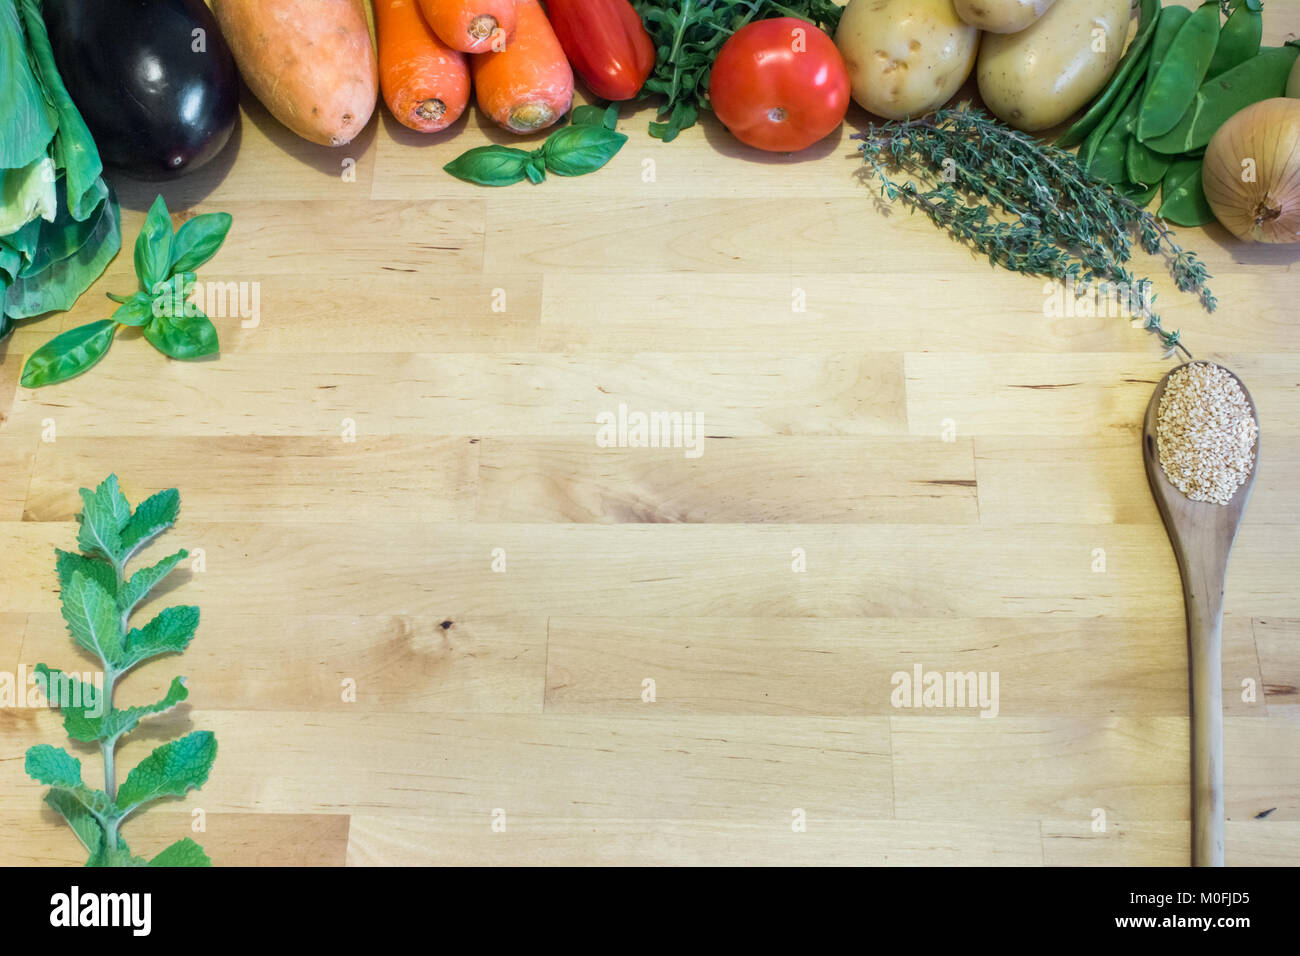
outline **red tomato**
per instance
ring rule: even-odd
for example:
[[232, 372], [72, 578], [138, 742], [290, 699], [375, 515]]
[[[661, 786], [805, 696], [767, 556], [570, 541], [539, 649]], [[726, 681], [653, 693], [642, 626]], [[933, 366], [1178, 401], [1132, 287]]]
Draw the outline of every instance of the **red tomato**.
[[811, 23], [788, 17], [753, 22], [740, 29], [723, 45], [712, 68], [709, 90], [711, 106], [722, 123], [743, 143], [768, 151], [791, 152], [805, 149], [832, 133], [844, 119], [850, 102], [850, 78], [842, 58], [830, 37]]

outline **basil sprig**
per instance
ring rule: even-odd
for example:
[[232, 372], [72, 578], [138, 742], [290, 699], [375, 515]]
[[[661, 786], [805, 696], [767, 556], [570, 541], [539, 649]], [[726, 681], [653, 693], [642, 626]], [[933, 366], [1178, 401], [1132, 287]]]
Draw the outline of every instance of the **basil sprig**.
[[470, 150], [446, 165], [445, 171], [462, 180], [484, 186], [508, 186], [526, 179], [534, 183], [541, 183], [548, 172], [564, 176], [583, 175], [604, 167], [627, 141], [627, 136], [615, 131], [619, 105], [611, 103], [608, 107], [580, 106], [572, 111], [572, 125], [555, 130], [538, 150], [529, 151], [497, 145], [478, 147]]
[[174, 232], [165, 200], [159, 195], [151, 208], [135, 244], [134, 265], [140, 288], [130, 296], [108, 295], [119, 306], [111, 317], [61, 333], [32, 354], [22, 370], [21, 385], [32, 388], [58, 383], [85, 372], [107, 354], [119, 326], [140, 327], [144, 338], [171, 359], [192, 360], [219, 352], [216, 327], [189, 299], [197, 279], [195, 271], [215, 256], [225, 241], [233, 221], [227, 212], [203, 214], [190, 219]]

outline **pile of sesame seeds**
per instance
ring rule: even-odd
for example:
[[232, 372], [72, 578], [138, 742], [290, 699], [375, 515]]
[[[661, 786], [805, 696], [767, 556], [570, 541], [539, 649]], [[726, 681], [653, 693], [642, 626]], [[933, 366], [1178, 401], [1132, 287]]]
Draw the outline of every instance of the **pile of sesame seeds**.
[[1193, 500], [1227, 505], [1241, 485], [1247, 481], [1254, 466], [1258, 429], [1251, 405], [1235, 377], [1222, 367], [1211, 363], [1195, 362], [1176, 370], [1169, 378], [1157, 412], [1157, 438], [1159, 459], [1165, 475], [1184, 495]]

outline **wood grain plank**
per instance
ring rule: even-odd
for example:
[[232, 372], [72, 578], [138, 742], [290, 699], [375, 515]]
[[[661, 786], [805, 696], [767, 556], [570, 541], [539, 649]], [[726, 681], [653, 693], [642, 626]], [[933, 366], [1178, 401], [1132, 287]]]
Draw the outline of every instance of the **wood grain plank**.
[[[832, 355], [678, 355], [650, 353], [627, 356], [540, 353], [230, 355], [215, 363], [173, 363], [143, 344], [114, 348], [97, 367], [99, 373], [18, 396], [8, 428], [13, 434], [36, 434], [43, 419], [54, 416], [61, 434], [83, 436], [340, 435], [345, 419], [354, 423], [357, 435], [564, 435], [595, 439], [599, 415], [626, 404], [630, 410], [696, 413], [711, 436], [804, 434], [897, 435], [906, 432], [901, 356], [887, 353]], [[139, 401], [137, 381], [150, 381], [150, 401]]]
[[599, 865], [707, 866], [716, 865], [761, 866], [888, 866], [947, 865], [1022, 866], [1042, 862], [1037, 830], [1016, 824], [938, 821], [850, 820], [839, 816], [807, 818], [807, 832], [792, 832], [790, 814], [772, 813], [769, 819], [748, 823], [717, 822], [692, 819], [526, 819], [508, 823], [505, 832], [493, 832], [489, 815], [451, 820], [427, 817], [354, 815], [348, 851], [348, 865], [525, 865], [548, 866]]
[[[547, 713], [642, 715], [737, 714], [854, 716], [977, 717], [982, 709], [1007, 717], [1051, 717], [1061, 713], [1063, 700], [1069, 700], [1069, 714], [1082, 717], [1113, 715], [1134, 717], [1187, 715], [1186, 631], [1182, 618], [1062, 620], [1056, 618], [971, 620], [924, 619], [784, 620], [760, 618], [638, 620], [555, 617], [550, 622], [546, 699]], [[925, 671], [998, 674], [997, 710], [969, 700], [963, 709], [895, 707], [895, 673], [913, 675], [916, 664]], [[1247, 677], [1259, 685], [1259, 672], [1249, 619], [1228, 619], [1224, 629], [1224, 686], [1234, 689]], [[1263, 707], [1225, 694], [1225, 713], [1263, 716]], [[643, 700], [644, 680], [654, 680], [655, 702]]]
[[472, 520], [475, 512], [478, 445], [467, 438], [371, 437], [362, 435], [352, 442], [316, 437], [142, 437], [127, 442], [117, 438], [66, 438], [40, 446], [36, 477], [28, 491], [23, 518], [29, 521], [70, 521], [82, 510], [77, 489], [94, 485], [115, 470], [130, 501], [138, 502], [186, 473], [193, 461], [204, 461], [206, 466], [184, 485], [183, 506], [186, 517], [201, 521], [325, 522], [354, 521], [437, 521]]
[[[1119, 825], [1108, 825], [1106, 833], [1092, 833], [1090, 821], [1044, 820], [1043, 825], [1043, 846], [1047, 866], [1154, 866], [1187, 867], [1189, 858], [1189, 829], [1188, 824], [1158, 821], [1134, 821]], [[1300, 851], [1300, 823], [1283, 821], [1228, 820], [1225, 825], [1226, 866], [1230, 867], [1253, 866], [1293, 866]]]
[[[198, 727], [213, 730], [221, 746], [216, 768], [202, 791], [188, 795], [186, 807], [201, 806], [208, 812], [335, 813], [406, 816], [488, 815], [499, 806], [511, 817], [585, 819], [644, 817], [748, 823], [759, 817], [789, 824], [793, 808], [803, 808], [813, 820], [837, 816], [872, 819], [892, 817], [888, 723], [882, 719], [760, 718], [731, 717], [645, 720], [579, 719], [558, 715], [439, 715], [237, 712], [186, 710], [154, 720], [119, 748], [119, 762], [130, 767], [162, 740]], [[29, 810], [39, 788], [21, 784], [21, 754], [31, 737], [5, 733], [0, 741], [0, 812]], [[56, 716], [42, 712], [36, 722], [40, 740], [60, 737]]]
[[24, 503], [33, 474], [39, 438], [28, 434], [7, 434], [0, 434], [0, 521], [12, 521], [21, 519]]
[[[171, 843], [188, 836], [202, 845], [215, 866], [265, 866], [286, 867], [343, 866], [347, 861], [349, 816], [341, 814], [264, 814], [244, 812], [206, 813], [203, 832], [192, 832], [193, 819], [189, 813], [156, 807], [132, 819], [123, 832], [134, 853], [149, 858]], [[87, 855], [64, 821], [39, 800], [40, 788], [32, 784], [32, 795], [39, 810], [1, 812], [0, 823], [7, 835], [0, 848], [0, 866], [82, 866]]]
[[[1031, 354], [959, 354], [932, 352], [905, 355], [910, 428], [914, 435], [937, 435], [951, 419], [958, 437], [994, 435], [1037, 437], [1136, 435], [1154, 386], [1169, 368], [1158, 359], [1094, 354], [1037, 355]], [[1284, 355], [1216, 354], [1213, 359], [1237, 372], [1249, 386], [1258, 408], [1263, 434], [1294, 439], [1300, 432], [1300, 389], [1296, 385], [1292, 359]]]
[[590, 442], [491, 437], [482, 441], [479, 460], [478, 520], [493, 522], [706, 522], [739, 522], [970, 524], [978, 520], [972, 444], [898, 439], [807, 438], [731, 439], [708, 444], [708, 469], [701, 469], [678, 450], [598, 448]]
[[[197, 637], [183, 656], [149, 662], [132, 672], [121, 684], [120, 699], [131, 702], [159, 700], [177, 672], [188, 676], [191, 706], [207, 710], [262, 711], [327, 711], [341, 713], [539, 713], [542, 708], [546, 653], [546, 621], [540, 618], [464, 619], [437, 615], [364, 617], [352, 615], [255, 616], [220, 607], [203, 609]], [[22, 660], [30, 667], [43, 662], [81, 671], [96, 665], [72, 644], [60, 615], [31, 615]], [[166, 604], [190, 599], [184, 590], [167, 595]]]
[[1300, 619], [1269, 618], [1254, 621], [1254, 632], [1260, 663], [1262, 692], [1269, 714], [1292, 719], [1300, 718]]

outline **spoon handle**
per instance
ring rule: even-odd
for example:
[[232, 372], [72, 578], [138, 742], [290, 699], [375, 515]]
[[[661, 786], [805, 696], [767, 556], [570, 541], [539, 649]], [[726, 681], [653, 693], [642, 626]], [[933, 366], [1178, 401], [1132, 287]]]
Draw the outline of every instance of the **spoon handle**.
[[1183, 570], [1188, 639], [1191, 700], [1192, 842], [1192, 866], [1224, 866], [1224, 811], [1221, 635], [1224, 585], [1226, 561], [1191, 559]]

